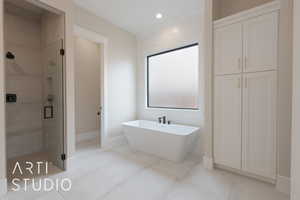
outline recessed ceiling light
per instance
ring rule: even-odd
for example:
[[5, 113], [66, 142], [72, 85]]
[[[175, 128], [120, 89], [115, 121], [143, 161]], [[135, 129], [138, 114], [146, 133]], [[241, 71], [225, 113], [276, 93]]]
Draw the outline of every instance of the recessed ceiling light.
[[160, 13], [157, 13], [156, 16], [157, 19], [160, 19], [164, 16]]

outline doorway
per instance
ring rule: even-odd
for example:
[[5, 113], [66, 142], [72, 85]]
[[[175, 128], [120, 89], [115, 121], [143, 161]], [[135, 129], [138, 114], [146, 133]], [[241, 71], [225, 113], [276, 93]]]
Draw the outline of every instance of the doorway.
[[100, 147], [100, 128], [101, 124], [100, 117], [101, 112], [100, 83], [101, 55], [101, 46], [94, 42], [86, 39], [76, 35], [75, 40], [75, 107], [76, 135], [76, 150], [81, 149], [87, 147]]
[[[65, 18], [64, 14], [46, 6], [41, 7], [27, 1], [13, 0], [4, 0], [4, 25], [5, 70], [6, 96], [6, 134], [7, 172], [8, 186], [10, 187], [13, 179], [19, 178], [21, 182], [26, 179], [30, 179], [59, 172], [65, 169], [64, 138], [64, 65]], [[47, 167], [47, 170], [38, 170], [38, 161], [41, 168]], [[26, 170], [28, 165], [32, 165], [31, 171]], [[17, 171], [16, 169], [17, 164], [19, 166]]]
[[99, 41], [94, 37], [100, 37], [95, 33], [75, 25], [75, 99], [75, 109], [76, 131], [76, 150], [81, 151], [103, 147], [105, 121], [104, 120], [104, 72], [104, 63], [105, 41]]

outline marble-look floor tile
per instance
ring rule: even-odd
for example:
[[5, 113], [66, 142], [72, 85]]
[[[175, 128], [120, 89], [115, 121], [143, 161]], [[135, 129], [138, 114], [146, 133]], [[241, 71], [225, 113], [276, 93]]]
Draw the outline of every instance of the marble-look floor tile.
[[225, 196], [224, 199], [218, 197], [216, 194], [209, 191], [207, 191], [201, 188], [191, 184], [181, 183], [177, 183], [169, 192], [164, 199], [165, 200], [227, 200]]
[[234, 181], [227, 176], [225, 172], [218, 170], [208, 170], [203, 167], [202, 164], [198, 164], [200, 165], [195, 166], [188, 174], [183, 181], [185, 183], [189, 183], [194, 185], [204, 190], [204, 191], [208, 191], [215, 194], [220, 198], [224, 199], [228, 199], [234, 183]]
[[139, 171], [143, 169], [143, 166], [137, 165], [126, 160], [120, 159], [108, 164], [88, 173], [87, 175], [83, 176], [79, 179], [73, 181], [73, 185], [71, 191], [67, 192], [61, 192], [62, 196], [67, 200], [69, 199], [76, 200], [78, 199], [93, 200], [104, 195], [110, 191], [116, 186], [135, 174]]
[[36, 199], [39, 200], [64, 200], [62, 196], [57, 192], [50, 192], [46, 194]]
[[42, 190], [40, 191], [34, 191], [31, 185], [27, 186], [29, 187], [24, 188], [24, 187], [17, 191], [10, 191], [0, 200], [36, 200], [45, 196], [49, 194], [49, 192], [46, 192]]
[[177, 163], [170, 161], [161, 159], [158, 163], [152, 166], [155, 169], [160, 170], [165, 173], [169, 174], [176, 177], [179, 181], [180, 180], [185, 177], [188, 173], [199, 161], [193, 157], [188, 157], [186, 160], [181, 163]]
[[152, 169], [148, 169], [143, 171], [131, 178], [129, 180], [112, 191], [103, 198], [105, 200], [119, 200], [123, 199], [124, 200], [154, 200], [161, 199], [169, 189], [173, 185], [175, 181], [175, 177], [173, 177]]
[[270, 184], [262, 182], [249, 178], [231, 174], [232, 175], [229, 175], [235, 182], [232, 189], [229, 200], [253, 200], [251, 199], [260, 200], [289, 200], [289, 196], [282, 193], [276, 190], [275, 185]]
[[69, 178], [72, 182], [72, 188], [70, 192], [58, 191], [43, 191], [35, 192], [30, 186], [27, 191], [10, 192], [0, 200], [90, 200], [288, 200], [289, 197], [277, 191], [275, 186], [237, 175], [220, 170], [206, 170], [197, 158], [190, 157], [185, 161], [181, 163], [176, 163], [158, 158], [154, 156], [132, 150], [127, 146], [122, 146], [109, 150], [102, 151], [94, 146], [84, 150], [84, 144], [77, 154], [70, 159], [68, 171], [65, 171], [46, 177], [52, 179], [58, 179]]
[[145, 153], [131, 149], [128, 145], [122, 145], [122, 146], [114, 148], [113, 151], [118, 153], [127, 157], [134, 162], [140, 163], [146, 166], [150, 166], [156, 164], [160, 161], [160, 158], [156, 157], [156, 156]]

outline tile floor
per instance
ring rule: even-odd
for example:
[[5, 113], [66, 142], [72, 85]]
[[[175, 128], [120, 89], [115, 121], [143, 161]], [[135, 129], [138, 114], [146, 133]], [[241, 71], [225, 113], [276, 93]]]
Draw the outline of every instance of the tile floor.
[[46, 191], [34, 192], [30, 186], [28, 191], [10, 192], [0, 200], [288, 200], [289, 197], [276, 191], [274, 186], [222, 171], [217, 170], [211, 171], [204, 169], [200, 161], [195, 158], [189, 158], [183, 163], [177, 164], [149, 155], [131, 150], [128, 146], [122, 146], [106, 151], [102, 151], [96, 148], [89, 142], [78, 147], [79, 151], [71, 160], [72, 167], [67, 171], [53, 175], [47, 178], [57, 179], [68, 178], [72, 179], [72, 189], [68, 193], [61, 190], [55, 191]]

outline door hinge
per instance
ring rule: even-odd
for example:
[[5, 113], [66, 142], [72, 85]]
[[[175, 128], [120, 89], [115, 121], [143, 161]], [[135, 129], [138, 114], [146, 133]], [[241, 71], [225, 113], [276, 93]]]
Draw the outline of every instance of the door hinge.
[[65, 50], [64, 49], [60, 49], [60, 55], [64, 56], [65, 54]]
[[61, 156], [61, 160], [65, 161], [66, 159], [66, 154], [62, 154]]

